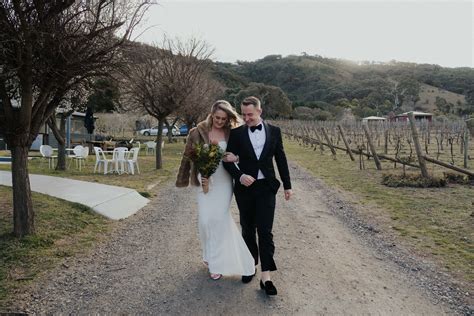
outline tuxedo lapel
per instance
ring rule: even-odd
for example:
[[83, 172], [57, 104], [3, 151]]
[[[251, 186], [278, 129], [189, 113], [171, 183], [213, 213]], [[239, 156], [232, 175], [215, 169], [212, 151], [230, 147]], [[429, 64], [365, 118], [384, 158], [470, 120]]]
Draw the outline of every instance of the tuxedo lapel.
[[260, 156], [260, 159], [264, 158], [268, 152], [270, 146], [271, 136], [271, 129], [267, 123], [263, 122], [263, 126], [265, 130], [265, 143], [262, 152]]
[[250, 139], [249, 134], [249, 128], [246, 124], [243, 130], [243, 134], [244, 134], [242, 138], [247, 148], [247, 149], [256, 160], [257, 160], [256, 154]]

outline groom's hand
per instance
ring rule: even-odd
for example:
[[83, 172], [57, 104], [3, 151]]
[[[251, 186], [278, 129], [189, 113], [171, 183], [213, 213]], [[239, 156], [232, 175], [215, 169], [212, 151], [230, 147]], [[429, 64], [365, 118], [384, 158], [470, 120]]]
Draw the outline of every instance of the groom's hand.
[[240, 183], [245, 186], [248, 187], [254, 183], [256, 179], [249, 175], [243, 174], [240, 178]]
[[290, 200], [290, 199], [292, 195], [292, 190], [290, 189], [286, 190], [284, 190], [285, 200], [288, 200], [286, 201]]

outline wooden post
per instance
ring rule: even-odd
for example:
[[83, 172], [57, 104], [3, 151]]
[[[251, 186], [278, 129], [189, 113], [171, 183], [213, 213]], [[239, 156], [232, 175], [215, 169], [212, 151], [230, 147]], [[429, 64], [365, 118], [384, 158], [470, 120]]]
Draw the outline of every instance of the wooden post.
[[362, 124], [367, 140], [369, 144], [370, 150], [374, 159], [376, 166], [377, 170], [382, 170], [381, 164], [378, 156], [376, 152], [375, 147], [370, 136], [370, 134], [368, 128], [366, 124]]
[[408, 115], [412, 133], [412, 137], [414, 142], [416, 153], [417, 154], [420, 168], [421, 169], [422, 177], [426, 178], [429, 176], [428, 173], [425, 160], [422, 154], [421, 147], [419, 142], [418, 133], [416, 128], [414, 115], [413, 112], [409, 112]]
[[324, 127], [321, 127], [321, 130], [326, 140], [331, 151], [334, 156], [336, 156], [336, 152], [332, 144]]
[[342, 127], [339, 125], [337, 125], [338, 128], [343, 141], [347, 149], [347, 153], [348, 153], [352, 161], [355, 161], [355, 159], [352, 154], [352, 152], [344, 134]]
[[464, 162], [463, 167], [467, 169], [468, 167], [468, 163], [469, 145], [469, 130], [466, 126], [464, 133]]
[[386, 129], [384, 133], [384, 154], [388, 154], [388, 129]]
[[313, 131], [316, 137], [317, 141], [319, 144], [321, 153], [323, 153], [324, 149], [324, 147], [320, 137], [316, 129], [313, 129]]
[[425, 160], [435, 164], [437, 164], [446, 168], [451, 169], [456, 171], [467, 175], [471, 178], [474, 178], [474, 172], [472, 172], [469, 170], [463, 169], [447, 163], [434, 159], [427, 156], [423, 156], [423, 157]]

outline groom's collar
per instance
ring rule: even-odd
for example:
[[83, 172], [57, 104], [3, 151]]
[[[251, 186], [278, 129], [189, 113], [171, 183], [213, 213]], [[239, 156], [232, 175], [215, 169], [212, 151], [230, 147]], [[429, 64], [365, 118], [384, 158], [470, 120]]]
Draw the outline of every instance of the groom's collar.
[[[266, 124], [262, 118], [259, 123], [258, 123], [253, 126], [257, 126], [261, 124], [262, 124], [263, 128], [264, 126], [265, 128]], [[246, 129], [249, 130], [250, 128], [250, 126], [246, 124], [245, 125]]]

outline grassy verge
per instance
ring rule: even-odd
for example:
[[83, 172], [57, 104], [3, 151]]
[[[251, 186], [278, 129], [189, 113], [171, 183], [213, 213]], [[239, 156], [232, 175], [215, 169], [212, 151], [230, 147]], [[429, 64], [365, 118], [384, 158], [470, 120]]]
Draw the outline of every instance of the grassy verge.
[[[433, 258], [440, 266], [444, 270], [467, 282], [474, 282], [474, 214], [474, 187], [465, 185], [449, 185], [444, 188], [431, 188], [427, 189], [413, 188], [390, 188], [381, 184], [382, 172], [376, 170], [373, 160], [365, 160], [366, 170], [359, 170], [359, 162], [352, 162], [346, 155], [339, 151], [335, 161], [327, 150], [321, 155], [319, 148], [315, 151], [310, 148], [300, 146], [297, 142], [286, 140], [285, 147], [289, 158], [308, 169], [316, 176], [323, 179], [327, 183], [352, 193], [358, 203], [362, 204], [363, 215], [371, 219], [375, 219], [382, 228], [393, 233], [405, 245], [422, 256]], [[402, 172], [400, 167], [394, 170], [391, 163], [383, 162], [382, 166], [385, 171]]]
[[44, 195], [33, 193], [33, 202], [35, 213], [36, 234], [20, 239], [14, 238], [11, 233], [12, 229], [12, 193], [11, 188], [0, 186], [0, 312], [8, 307], [11, 296], [15, 291], [28, 284], [43, 272], [53, 267], [64, 258], [86, 251], [112, 227], [113, 223], [101, 216], [95, 214], [86, 207], [79, 204], [67, 202]]
[[[50, 197], [42, 194], [33, 193], [32, 197], [35, 213], [36, 234], [22, 239], [17, 239], [12, 236], [12, 188], [0, 186], [0, 313], [8, 308], [9, 304], [14, 297], [14, 293], [34, 281], [39, 276], [59, 264], [63, 258], [85, 253], [98, 241], [105, 238], [114, 226], [114, 222], [94, 213], [85, 206]], [[105, 175], [93, 172], [95, 157], [89, 157], [86, 167], [80, 171], [74, 168], [62, 172], [48, 169], [48, 164], [43, 162], [39, 158], [31, 160], [29, 164], [30, 173], [64, 177], [132, 188], [148, 196], [154, 191], [153, 187], [174, 179], [180, 162], [183, 144], [166, 144], [163, 153], [163, 169], [155, 170], [155, 156], [139, 156], [140, 174], [130, 175]], [[0, 170], [10, 170], [10, 165], [0, 165]], [[0, 155], [9, 155], [4, 150]]]

